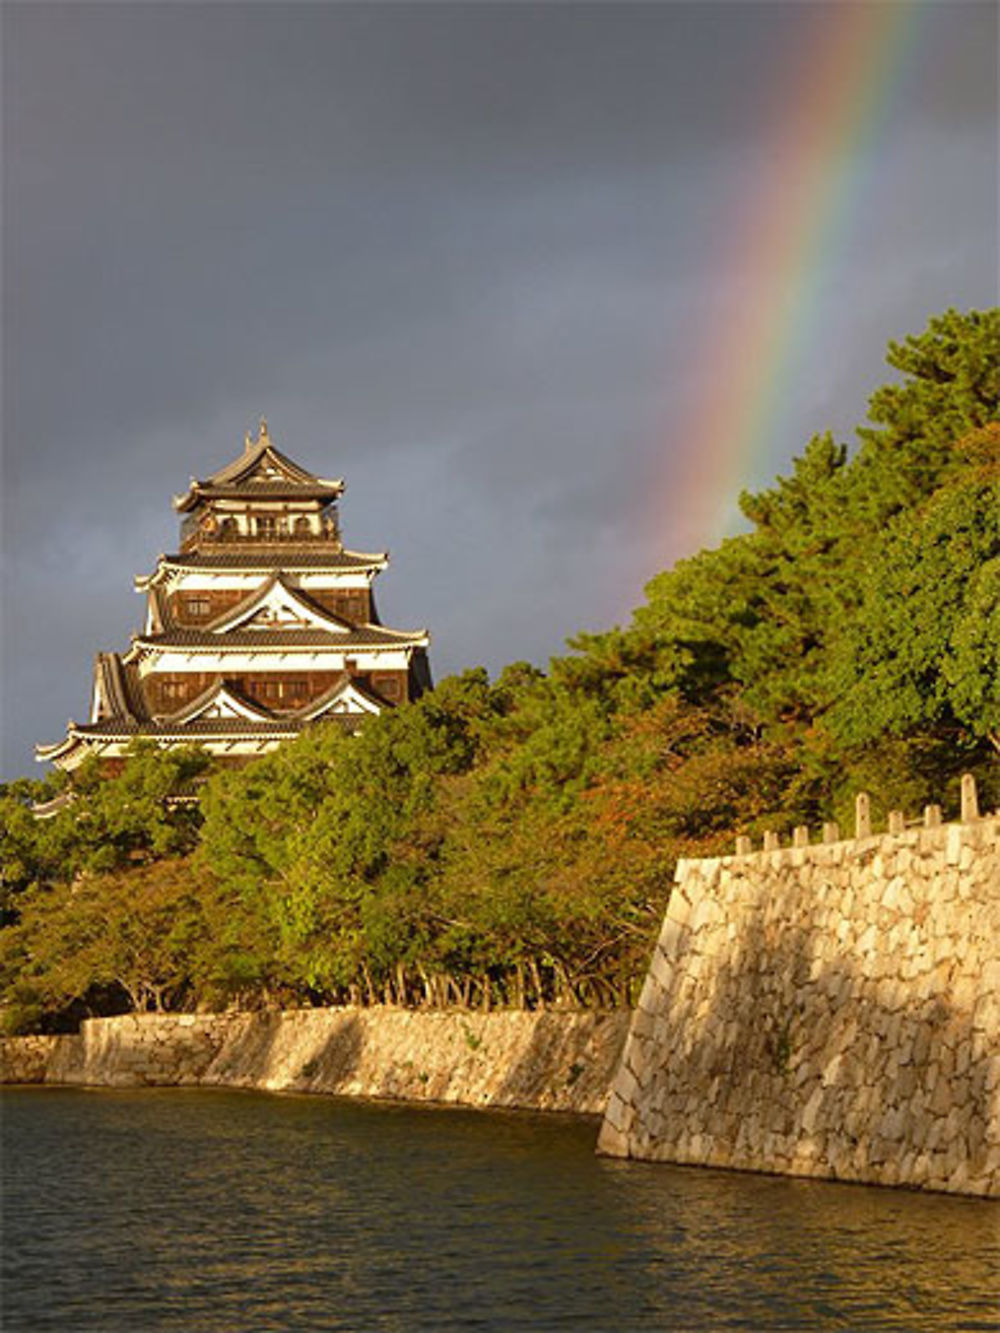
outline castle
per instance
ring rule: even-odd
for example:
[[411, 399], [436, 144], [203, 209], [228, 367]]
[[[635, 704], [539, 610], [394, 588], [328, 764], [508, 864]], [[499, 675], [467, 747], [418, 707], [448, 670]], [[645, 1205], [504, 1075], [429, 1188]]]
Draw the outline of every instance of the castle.
[[204, 480], [193, 479], [187, 491], [172, 502], [182, 519], [178, 554], [160, 556], [154, 573], [134, 579], [147, 601], [145, 625], [125, 653], [97, 653], [89, 722], [70, 722], [64, 740], [36, 747], [36, 757], [70, 771], [93, 753], [110, 772], [119, 768], [131, 740], [143, 736], [164, 747], [197, 743], [224, 762], [239, 763], [265, 752], [317, 722], [355, 730], [366, 716], [418, 696], [430, 683], [427, 630], [394, 630], [379, 623], [372, 592], [373, 578], [388, 566], [388, 554], [349, 551], [341, 543], [337, 507], [345, 482], [312, 475], [275, 448], [263, 419], [256, 440], [247, 434], [242, 455]]

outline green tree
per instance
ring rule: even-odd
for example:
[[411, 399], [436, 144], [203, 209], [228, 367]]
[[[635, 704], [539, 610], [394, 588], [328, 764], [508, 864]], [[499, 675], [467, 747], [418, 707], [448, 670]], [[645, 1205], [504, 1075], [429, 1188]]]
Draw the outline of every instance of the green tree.
[[366, 929], [378, 930], [384, 955], [384, 917], [373, 906], [380, 877], [391, 875], [393, 847], [404, 845], [413, 822], [432, 806], [440, 777], [471, 767], [488, 730], [488, 720], [501, 712], [505, 700], [495, 695], [483, 670], [447, 679], [416, 704], [393, 710], [369, 720], [355, 737], [321, 726], [237, 774], [221, 774], [207, 787], [201, 857], [225, 885], [234, 888], [271, 934], [278, 975], [284, 983], [322, 994], [360, 986], [373, 998], [377, 981], [366, 941]]
[[188, 862], [173, 860], [103, 875], [83, 875], [73, 883], [33, 889], [24, 895], [20, 922], [1, 933], [0, 973], [6, 1002], [22, 1005], [31, 1000], [40, 1012], [57, 1013], [75, 1000], [86, 1003], [99, 994], [106, 998], [109, 988], [117, 988], [133, 1010], [161, 1009], [178, 1000], [189, 982], [193, 949], [204, 931], [200, 886]]
[[61, 868], [59, 858], [53, 854], [44, 821], [35, 817], [31, 807], [54, 798], [64, 784], [63, 774], [41, 780], [19, 779], [7, 784], [0, 784], [0, 883], [3, 895], [0, 905], [0, 921], [6, 922], [16, 913], [18, 895], [35, 883], [47, 880], [58, 874]]
[[69, 860], [82, 868], [100, 873], [128, 863], [184, 855], [197, 845], [201, 820], [195, 784], [208, 774], [212, 763], [207, 753], [194, 745], [165, 750], [146, 740], [135, 740], [129, 747], [122, 772], [112, 777], [103, 777], [96, 759], [85, 763], [72, 786], [77, 800], [52, 821], [54, 835], [63, 834], [76, 855]]
[[[868, 743], [883, 735], [944, 734], [967, 746], [986, 739], [1000, 752], [1000, 427], [978, 432], [966, 446], [952, 451], [967, 461], [965, 471], [948, 470], [948, 480], [921, 507], [898, 514], [871, 549], [861, 605], [845, 641], [838, 665], [841, 696], [831, 721], [841, 738], [852, 743]], [[983, 445], [993, 445], [992, 465], [983, 462]]]
[[997, 420], [1000, 407], [1000, 307], [981, 311], [960, 312], [952, 310], [931, 319], [924, 333], [890, 343], [887, 361], [905, 377], [876, 391], [869, 402], [869, 418], [873, 425], [859, 428], [862, 448], [851, 470], [856, 505], [867, 513], [874, 529], [892, 515], [913, 506], [932, 493], [950, 474], [963, 471], [963, 459], [954, 449], [957, 442]]

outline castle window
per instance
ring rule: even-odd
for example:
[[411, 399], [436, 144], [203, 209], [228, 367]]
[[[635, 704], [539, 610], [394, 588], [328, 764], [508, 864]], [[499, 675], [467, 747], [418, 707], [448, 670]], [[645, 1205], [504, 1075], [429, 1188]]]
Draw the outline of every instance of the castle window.
[[212, 608], [211, 599], [207, 597], [199, 597], [191, 596], [186, 599], [185, 608], [188, 615], [193, 618], [205, 618], [211, 615]]
[[397, 676], [378, 676], [373, 679], [373, 684], [378, 691], [387, 699], [398, 700], [400, 696], [400, 682]]
[[255, 521], [256, 525], [256, 534], [266, 539], [273, 538], [276, 534], [277, 525], [275, 516], [271, 515], [263, 515], [257, 517]]

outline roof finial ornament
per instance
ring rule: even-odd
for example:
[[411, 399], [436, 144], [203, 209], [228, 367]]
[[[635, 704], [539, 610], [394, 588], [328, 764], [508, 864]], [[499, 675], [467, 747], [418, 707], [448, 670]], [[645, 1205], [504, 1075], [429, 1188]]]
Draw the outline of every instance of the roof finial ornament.
[[259, 443], [265, 443], [269, 442], [267, 421], [265, 417], [261, 416], [259, 424]]
[[251, 437], [251, 433], [248, 429], [245, 433], [244, 444], [245, 448], [245, 452], [250, 452], [253, 446], [253, 442]]

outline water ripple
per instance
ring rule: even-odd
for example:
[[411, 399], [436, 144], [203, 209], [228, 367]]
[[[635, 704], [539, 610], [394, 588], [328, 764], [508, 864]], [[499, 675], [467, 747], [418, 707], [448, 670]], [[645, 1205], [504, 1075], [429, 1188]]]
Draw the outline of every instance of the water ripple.
[[657, 1330], [999, 1330], [1000, 1208], [980, 1201], [596, 1159], [594, 1122], [536, 1115], [417, 1108], [310, 1098], [183, 1090], [101, 1091], [22, 1089], [4, 1094], [4, 1329], [160, 1333], [314, 1330]]

